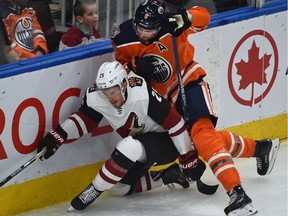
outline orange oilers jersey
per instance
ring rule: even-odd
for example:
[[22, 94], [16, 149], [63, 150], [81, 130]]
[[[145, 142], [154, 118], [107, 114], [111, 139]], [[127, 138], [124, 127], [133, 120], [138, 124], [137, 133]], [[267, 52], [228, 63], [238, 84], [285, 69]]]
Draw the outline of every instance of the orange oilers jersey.
[[5, 18], [3, 20], [5, 24], [9, 38], [11, 42], [11, 46], [18, 54], [20, 58], [30, 58], [35, 57], [36, 47], [38, 46], [42, 48], [47, 54], [48, 52], [47, 44], [43, 33], [40, 25], [37, 19], [35, 11], [31, 8], [24, 8], [21, 14], [17, 14], [11, 13]]
[[[129, 19], [114, 30], [111, 37], [113, 46], [115, 50], [116, 59], [124, 65], [136, 56], [139, 57], [152, 56], [156, 59], [157, 63], [154, 64], [155, 68], [152, 76], [151, 85], [162, 95], [174, 104], [176, 102], [178, 95], [178, 82], [174, 57], [171, 34], [166, 31], [164, 25], [154, 39], [144, 44], [140, 42], [134, 28], [133, 19]], [[194, 47], [188, 40], [188, 35], [201, 31], [206, 28], [210, 21], [210, 14], [204, 7], [194, 7], [187, 11], [192, 14], [193, 18], [191, 23], [191, 27], [182, 32], [181, 35], [176, 38], [179, 59], [183, 81], [185, 86], [192, 81], [198, 80], [201, 77], [206, 76], [206, 72], [193, 60], [194, 56]]]

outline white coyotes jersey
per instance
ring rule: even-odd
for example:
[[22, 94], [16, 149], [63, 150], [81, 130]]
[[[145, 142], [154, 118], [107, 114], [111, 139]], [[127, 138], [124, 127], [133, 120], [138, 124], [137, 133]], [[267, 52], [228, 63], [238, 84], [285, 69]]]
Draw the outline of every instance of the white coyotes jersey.
[[[146, 82], [140, 77], [132, 72], [128, 76], [127, 94], [127, 98], [123, 106], [119, 108], [115, 108], [108, 100], [100, 90], [91, 91], [91, 88], [87, 90], [86, 95], [86, 100], [87, 106], [102, 114], [107, 120], [113, 129], [117, 131], [123, 138], [129, 135], [133, 136], [139, 133], [152, 132], [164, 132], [164, 128], [157, 123], [148, 115], [149, 99], [149, 95]], [[155, 91], [155, 96], [162, 100]]]
[[175, 109], [171, 107], [170, 103], [166, 100], [140, 77], [132, 72], [128, 75], [127, 98], [123, 106], [119, 108], [115, 108], [108, 100], [101, 91], [97, 90], [95, 83], [87, 89], [86, 94], [83, 99], [83, 103], [79, 110], [73, 114], [60, 125], [67, 133], [67, 139], [76, 139], [92, 131], [97, 127], [101, 120], [105, 117], [109, 123], [121, 137], [134, 136], [138, 134], [150, 132], [162, 132], [167, 131], [180, 154], [186, 154], [192, 147], [191, 142], [183, 119]]

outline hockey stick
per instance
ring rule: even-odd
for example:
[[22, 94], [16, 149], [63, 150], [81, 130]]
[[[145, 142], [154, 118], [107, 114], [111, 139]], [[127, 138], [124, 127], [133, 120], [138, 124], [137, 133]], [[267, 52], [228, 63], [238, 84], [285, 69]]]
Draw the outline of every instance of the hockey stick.
[[4, 179], [0, 182], [0, 187], [2, 187], [4, 185], [18, 174], [30, 165], [38, 158], [43, 155], [44, 155], [45, 151], [46, 153], [46, 148], [45, 148], [35, 156], [28, 161], [20, 167], [10, 175]]
[[[185, 92], [183, 79], [182, 78], [180, 64], [179, 60], [177, 44], [176, 45], [176, 40], [175, 36], [172, 35], [172, 42], [174, 58], [175, 62], [176, 70], [178, 81], [178, 86], [181, 98], [182, 104], [182, 110], [183, 116], [187, 124], [187, 128], [190, 132], [190, 127], [188, 123], [189, 118], [189, 114], [187, 111], [187, 104]], [[198, 191], [202, 193], [207, 195], [211, 195], [215, 193], [217, 190], [219, 186], [218, 184], [216, 185], [208, 185], [204, 183], [203, 183], [200, 179], [196, 181]]]

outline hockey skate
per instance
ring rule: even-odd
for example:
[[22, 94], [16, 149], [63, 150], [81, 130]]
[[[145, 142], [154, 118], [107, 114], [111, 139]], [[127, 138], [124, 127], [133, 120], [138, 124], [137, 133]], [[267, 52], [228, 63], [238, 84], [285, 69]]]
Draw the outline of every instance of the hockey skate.
[[92, 183], [86, 187], [82, 192], [71, 201], [71, 206], [68, 210], [69, 213], [69, 211], [78, 210], [83, 210], [89, 206], [92, 203], [100, 196], [103, 191], [99, 191], [96, 189], [95, 188], [93, 184]]
[[178, 164], [176, 163], [174, 163], [166, 169], [158, 171], [151, 171], [150, 174], [154, 181], [156, 181], [162, 178], [164, 185], [168, 185], [166, 186], [171, 190], [176, 190], [174, 183], [181, 185], [184, 188], [188, 188], [190, 185], [188, 181], [181, 170]]
[[264, 139], [262, 140], [256, 141], [256, 152], [258, 152], [256, 156], [257, 168], [257, 173], [260, 175], [269, 175], [272, 170], [273, 169], [280, 145], [280, 143], [279, 139], [276, 139], [272, 141], [271, 139]]
[[246, 194], [240, 184], [239, 186], [235, 186], [231, 191], [227, 193], [230, 198], [230, 200], [229, 204], [224, 210], [225, 214], [228, 216], [248, 216], [256, 214], [259, 211], [252, 206], [252, 201]]

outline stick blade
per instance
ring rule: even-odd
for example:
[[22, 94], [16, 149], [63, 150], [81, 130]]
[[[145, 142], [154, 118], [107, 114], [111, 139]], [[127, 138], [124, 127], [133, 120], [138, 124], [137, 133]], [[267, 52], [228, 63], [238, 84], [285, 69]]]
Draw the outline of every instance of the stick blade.
[[209, 195], [213, 195], [217, 190], [219, 186], [218, 184], [216, 185], [208, 185], [204, 183], [200, 180], [200, 179], [196, 181], [198, 191], [204, 194]]
[[269, 157], [269, 165], [268, 170], [266, 174], [267, 175], [269, 175], [271, 172], [274, 166], [277, 156], [280, 146], [280, 139], [278, 138], [273, 140], [272, 141], [272, 145]]

